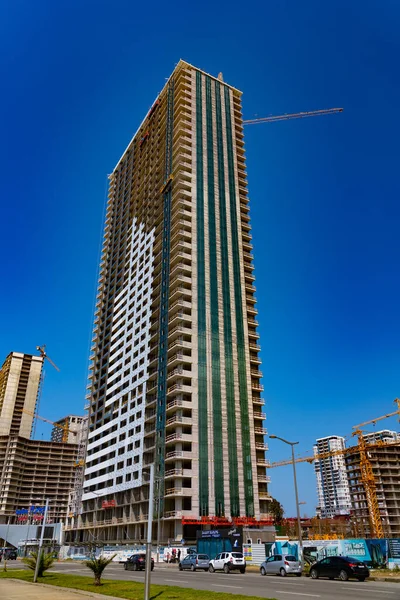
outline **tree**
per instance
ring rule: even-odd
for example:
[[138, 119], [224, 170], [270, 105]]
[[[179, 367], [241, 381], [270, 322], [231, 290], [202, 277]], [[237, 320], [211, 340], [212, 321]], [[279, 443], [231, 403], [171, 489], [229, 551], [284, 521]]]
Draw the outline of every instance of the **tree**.
[[[52, 567], [54, 560], [53, 556], [50, 554], [44, 554], [44, 552], [41, 552], [39, 562], [38, 577], [42, 577], [44, 572]], [[37, 556], [38, 556], [37, 552], [32, 552], [31, 557], [27, 558], [23, 558], [22, 561], [27, 565], [29, 569], [35, 571], [36, 567]]]
[[270, 512], [272, 515], [274, 522], [275, 525], [282, 525], [283, 519], [284, 511], [283, 507], [279, 501], [273, 498], [271, 503], [270, 504]]
[[107, 559], [103, 557], [93, 558], [91, 560], [85, 561], [85, 565], [93, 572], [94, 576], [94, 585], [101, 585], [101, 579], [103, 572], [108, 565], [114, 558], [116, 555], [115, 553], [112, 557]]

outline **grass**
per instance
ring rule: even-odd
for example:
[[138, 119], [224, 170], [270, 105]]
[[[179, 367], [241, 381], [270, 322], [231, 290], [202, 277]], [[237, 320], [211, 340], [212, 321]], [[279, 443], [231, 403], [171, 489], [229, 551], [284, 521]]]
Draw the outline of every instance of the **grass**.
[[[78, 576], [66, 574], [47, 572], [43, 577], [38, 578], [38, 582], [63, 587], [103, 594], [106, 596], [112, 596], [128, 600], [142, 600], [144, 595], [144, 585], [138, 582], [117, 580], [110, 580], [104, 579], [101, 586], [94, 586], [93, 577]], [[214, 592], [207, 590], [201, 590], [174, 586], [154, 585], [152, 583], [150, 593], [150, 600], [275, 600], [272, 598], [239, 595], [220, 592]], [[5, 572], [0, 572], [0, 579], [5, 578], [9, 578], [20, 579], [29, 582], [33, 582], [33, 573], [26, 570], [11, 569], [13, 570]]]

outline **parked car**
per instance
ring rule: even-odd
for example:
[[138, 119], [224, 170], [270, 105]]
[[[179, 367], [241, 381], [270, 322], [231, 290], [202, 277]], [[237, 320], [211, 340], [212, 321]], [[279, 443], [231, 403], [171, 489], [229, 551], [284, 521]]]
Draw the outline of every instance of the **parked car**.
[[[127, 560], [124, 564], [124, 570], [131, 570], [135, 571], [140, 570], [144, 570], [146, 565], [146, 554], [134, 554], [127, 558]], [[151, 562], [151, 570], [155, 569], [154, 568], [154, 560], [152, 557]]]
[[224, 552], [217, 555], [214, 559], [210, 560], [209, 565], [209, 572], [213, 573], [214, 571], [218, 570], [222, 570], [226, 573], [229, 573], [234, 570], [238, 570], [242, 573], [245, 573], [246, 567], [245, 560], [243, 554], [238, 552]]
[[260, 572], [263, 576], [270, 574], [285, 576], [292, 574], [296, 575], [299, 578], [302, 574], [302, 570], [301, 563], [297, 560], [295, 556], [291, 555], [275, 555], [270, 557], [263, 562], [260, 567]]
[[206, 554], [189, 554], [179, 562], [179, 570], [189, 569], [196, 572], [196, 569], [202, 569], [205, 571], [209, 571], [210, 557]]
[[4, 557], [4, 560], [16, 560], [17, 558], [17, 552], [18, 551], [14, 550], [4, 549], [6, 550], [0, 549], [0, 562]]
[[346, 581], [350, 578], [355, 578], [362, 582], [369, 577], [370, 573], [365, 563], [353, 558], [338, 556], [331, 556], [323, 559], [313, 564], [310, 571], [310, 575], [312, 579], [317, 579], [320, 577], [327, 577], [330, 579], [338, 578], [343, 581]]

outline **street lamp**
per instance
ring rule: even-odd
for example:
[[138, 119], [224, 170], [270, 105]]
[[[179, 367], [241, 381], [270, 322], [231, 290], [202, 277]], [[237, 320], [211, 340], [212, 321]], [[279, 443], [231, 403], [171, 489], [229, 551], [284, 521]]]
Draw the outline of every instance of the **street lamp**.
[[302, 562], [303, 552], [303, 545], [301, 527], [300, 513], [299, 504], [297, 484], [296, 471], [296, 467], [294, 451], [294, 446], [300, 442], [291, 442], [284, 439], [278, 436], [274, 435], [268, 436], [272, 439], [278, 439], [283, 442], [291, 446], [293, 471], [294, 481], [295, 495], [297, 518], [298, 528], [299, 544], [300, 548], [301, 560]]
[[144, 600], [149, 600], [150, 588], [151, 566], [152, 531], [153, 514], [154, 502], [154, 464], [150, 464], [149, 494], [148, 517], [147, 536], [146, 551], [145, 574], [145, 587]]
[[43, 518], [42, 525], [41, 533], [36, 558], [36, 562], [34, 575], [33, 582], [36, 583], [37, 581], [41, 559], [43, 542], [46, 522], [49, 506], [49, 499], [46, 499], [45, 509]]

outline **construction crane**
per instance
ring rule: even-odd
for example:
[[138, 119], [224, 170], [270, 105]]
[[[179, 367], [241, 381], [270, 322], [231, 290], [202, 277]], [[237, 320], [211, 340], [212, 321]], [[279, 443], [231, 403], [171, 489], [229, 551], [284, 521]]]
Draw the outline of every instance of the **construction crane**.
[[306, 118], [316, 116], [322, 116], [331, 114], [335, 114], [343, 112], [343, 108], [333, 108], [329, 109], [324, 109], [312, 111], [278, 115], [252, 119], [244, 120], [242, 124], [247, 125], [262, 123], [276, 122], [293, 119]]
[[46, 345], [42, 345], [44, 346], [36, 346], [37, 352], [38, 350], [43, 359], [43, 361], [46, 360], [59, 372], [60, 370], [50, 358], [47, 354], [46, 351]]
[[33, 417], [42, 421], [53, 425], [54, 426], [63, 430], [62, 442], [64, 443], [68, 442], [68, 438], [69, 434], [70, 433], [77, 436], [77, 432], [75, 431], [70, 430], [67, 424], [63, 425], [59, 423], [54, 422], [50, 420], [40, 416], [32, 412], [22, 408], [22, 412], [26, 413]]
[[[323, 460], [335, 456], [359, 453], [360, 457], [360, 465], [361, 481], [363, 485], [367, 502], [370, 525], [370, 531], [373, 537], [380, 538], [384, 538], [384, 533], [381, 514], [380, 512], [376, 488], [376, 482], [368, 452], [370, 450], [377, 447], [386, 447], [392, 445], [399, 445], [398, 441], [385, 442], [378, 440], [367, 444], [361, 427], [378, 422], [389, 417], [398, 416], [400, 422], [400, 399], [394, 399], [398, 410], [360, 424], [353, 427], [354, 431], [351, 435], [359, 437], [357, 445], [348, 448], [321, 453], [311, 456], [299, 457], [295, 459], [296, 463], [306, 462], [311, 463], [317, 460]], [[292, 464], [292, 459], [271, 463], [268, 468], [273, 468]]]
[[[361, 428], [370, 424], [375, 424], [379, 421], [391, 417], [400, 415], [400, 399], [396, 398], [394, 402], [397, 406], [397, 410], [388, 414], [352, 427], [354, 430], [352, 435], [358, 437], [358, 445], [356, 446], [360, 455], [360, 468], [361, 478], [364, 488], [367, 502], [370, 524], [371, 532], [374, 532], [377, 538], [384, 538], [383, 525], [377, 495], [376, 482], [371, 463], [368, 454], [368, 449], [369, 445], [367, 444]], [[383, 442], [379, 443], [376, 445], [383, 445]]]
[[[38, 397], [35, 411], [38, 412], [40, 409], [40, 405], [44, 382], [45, 377], [45, 373], [44, 364], [46, 359], [59, 373], [60, 370], [50, 358], [46, 352], [46, 344], [41, 346], [36, 346], [37, 351], [39, 352], [43, 360], [43, 369], [41, 373], [38, 393]], [[33, 436], [35, 436], [36, 430], [36, 425], [37, 421], [35, 418], [33, 429]]]

